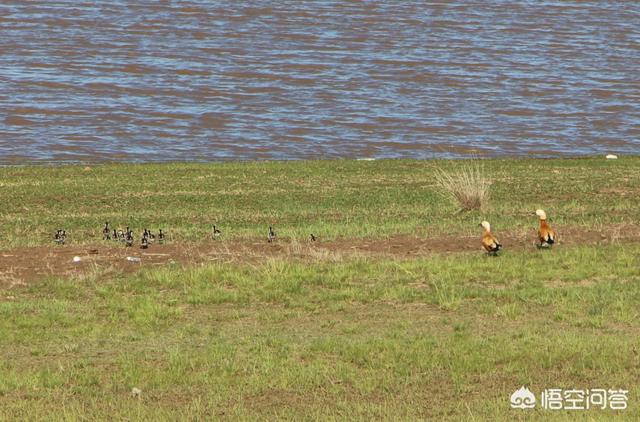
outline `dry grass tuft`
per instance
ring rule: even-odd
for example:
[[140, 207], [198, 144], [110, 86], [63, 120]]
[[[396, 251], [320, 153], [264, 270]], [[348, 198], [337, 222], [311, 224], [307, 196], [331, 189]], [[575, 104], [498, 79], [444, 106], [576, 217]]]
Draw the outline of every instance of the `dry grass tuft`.
[[461, 169], [454, 171], [447, 171], [440, 169], [436, 170], [435, 179], [436, 185], [442, 194], [447, 197], [451, 198], [453, 202], [457, 203], [463, 211], [480, 210], [486, 209], [489, 201], [489, 189], [492, 182], [486, 174], [482, 163], [478, 160], [474, 160], [464, 163]]

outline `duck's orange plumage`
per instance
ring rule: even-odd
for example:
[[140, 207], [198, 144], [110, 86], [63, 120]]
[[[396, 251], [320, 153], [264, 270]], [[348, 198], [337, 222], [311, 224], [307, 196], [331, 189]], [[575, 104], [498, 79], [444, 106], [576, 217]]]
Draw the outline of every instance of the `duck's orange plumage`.
[[551, 246], [557, 241], [557, 236], [555, 230], [547, 223], [546, 218], [546, 213], [542, 210], [537, 210], [535, 214], [539, 216], [539, 219], [538, 239], [540, 243], [540, 246]]
[[502, 246], [499, 242], [493, 235], [491, 232], [489, 222], [483, 221], [480, 225], [485, 229], [484, 233], [482, 237], [482, 246], [488, 253], [492, 254], [496, 254], [500, 249], [501, 251]]

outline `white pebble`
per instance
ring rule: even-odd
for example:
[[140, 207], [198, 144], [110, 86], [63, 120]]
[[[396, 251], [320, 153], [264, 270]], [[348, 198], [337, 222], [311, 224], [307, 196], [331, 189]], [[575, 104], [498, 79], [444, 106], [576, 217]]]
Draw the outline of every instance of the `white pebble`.
[[133, 257], [129, 256], [125, 259], [127, 259], [127, 261], [134, 262], [141, 262], [141, 259], [138, 257]]
[[73, 262], [76, 263], [82, 262], [81, 261], [81, 257], [77, 256], [74, 256], [73, 258]]
[[618, 158], [617, 155], [612, 154], [608, 154], [607, 156], [606, 154], [606, 159], [616, 159]]

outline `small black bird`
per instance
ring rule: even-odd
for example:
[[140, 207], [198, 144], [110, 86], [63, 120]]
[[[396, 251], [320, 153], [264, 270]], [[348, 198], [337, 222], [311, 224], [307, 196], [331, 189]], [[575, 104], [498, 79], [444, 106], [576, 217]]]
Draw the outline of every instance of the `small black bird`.
[[107, 222], [105, 222], [105, 226], [103, 230], [103, 240], [110, 240], [110, 234], [109, 223]]
[[54, 242], [58, 245], [64, 245], [66, 241], [66, 231], [60, 229], [56, 231], [56, 233], [54, 235]]
[[115, 228], [114, 230], [113, 228], [112, 237], [114, 241], [118, 241], [119, 240], [118, 233]]
[[217, 226], [215, 225], [214, 224], [212, 235], [214, 240], [216, 240], [220, 238], [221, 236], [221, 231], [215, 227]]
[[125, 241], [125, 245], [128, 247], [130, 247], [133, 245], [134, 239], [132, 231], [128, 230], [130, 229], [128, 227], [127, 230]]
[[315, 242], [317, 240], [316, 236], [313, 235], [315, 234], [310, 234], [310, 241]]
[[271, 226], [269, 226], [268, 238], [268, 242], [271, 243], [276, 240], [277, 235], [276, 234], [273, 230]]
[[143, 236], [141, 240], [141, 249], [147, 249], [149, 245], [148, 238], [145, 236]]
[[164, 234], [162, 229], [159, 229], [158, 240], [159, 243], [162, 244], [164, 243], [165, 239], [165, 234]]

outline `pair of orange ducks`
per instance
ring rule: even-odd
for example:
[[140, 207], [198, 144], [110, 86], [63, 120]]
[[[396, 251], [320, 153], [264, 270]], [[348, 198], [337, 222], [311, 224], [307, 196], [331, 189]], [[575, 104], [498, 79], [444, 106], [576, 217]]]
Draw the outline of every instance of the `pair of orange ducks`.
[[[544, 248], [545, 247], [550, 247], [555, 243], [557, 238], [556, 233], [552, 227], [547, 223], [547, 219], [545, 211], [539, 208], [535, 213], [539, 218], [538, 239], [539, 242], [538, 247]], [[489, 254], [496, 255], [498, 251], [502, 249], [502, 246], [492, 233], [489, 222], [485, 221], [479, 224], [484, 228], [484, 233], [482, 239], [482, 246]]]

